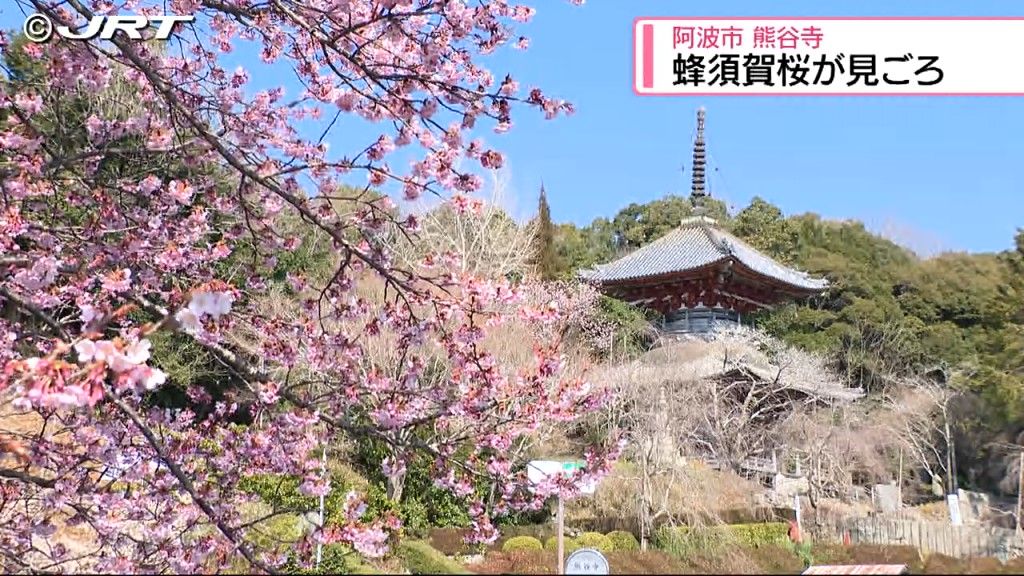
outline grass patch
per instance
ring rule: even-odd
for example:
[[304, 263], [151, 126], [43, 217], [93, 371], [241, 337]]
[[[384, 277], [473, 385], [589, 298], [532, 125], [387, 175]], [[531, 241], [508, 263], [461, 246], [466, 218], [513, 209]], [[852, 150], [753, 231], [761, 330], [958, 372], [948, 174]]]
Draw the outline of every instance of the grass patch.
[[815, 565], [886, 564], [906, 564], [911, 574], [1024, 574], [1024, 558], [1012, 560], [1005, 565], [995, 558], [980, 557], [968, 558], [955, 558], [937, 554], [930, 554], [923, 558], [916, 548], [905, 546], [884, 546], [863, 544], [844, 546], [832, 544], [813, 546], [812, 553]]
[[473, 546], [466, 544], [464, 539], [467, 533], [467, 529], [455, 528], [437, 528], [429, 531], [427, 542], [435, 549], [448, 556], [458, 556], [471, 554], [474, 550]]

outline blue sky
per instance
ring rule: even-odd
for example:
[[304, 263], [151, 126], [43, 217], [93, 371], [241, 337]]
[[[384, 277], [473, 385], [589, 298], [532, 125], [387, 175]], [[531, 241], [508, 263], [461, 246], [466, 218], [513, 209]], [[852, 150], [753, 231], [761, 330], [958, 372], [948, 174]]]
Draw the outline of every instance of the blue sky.
[[809, 1], [700, 3], [695, 2], [592, 0], [579, 9], [562, 2], [544, 0], [528, 30], [532, 43], [520, 75], [577, 104], [578, 114], [552, 123], [521, 117], [516, 129], [501, 140], [509, 155], [515, 189], [521, 196], [544, 181], [555, 219], [585, 223], [598, 216], [610, 216], [629, 202], [646, 202], [671, 192], [688, 193], [688, 182], [679, 167], [689, 162], [697, 106], [707, 107], [707, 135], [712, 174], [712, 194], [740, 208], [758, 194], [790, 214], [811, 211], [830, 218], [862, 220], [924, 250], [945, 249], [988, 251], [1010, 247], [1016, 228], [1024, 226], [1024, 98], [875, 97], [639, 97], [631, 89], [631, 23], [636, 16], [725, 16], [1022, 15], [1024, 8], [1019, 2], [880, 1], [836, 2]]
[[[637, 16], [995, 16], [1024, 15], [1024, 6], [1017, 1], [959, 2], [921, 0], [896, 3], [871, 0], [847, 3], [812, 1], [702, 3], [661, 0], [591, 0], [579, 8], [564, 0], [532, 0], [538, 15], [519, 31], [532, 39], [529, 51], [505, 50], [487, 59], [496, 79], [511, 71], [524, 88], [534, 85], [576, 104], [577, 114], [548, 122], [531, 110], [519, 109], [512, 132], [502, 135], [481, 131], [487, 142], [506, 153], [505, 179], [516, 213], [527, 214], [534, 208], [538, 188], [543, 180], [555, 220], [585, 224], [600, 216], [610, 217], [630, 202], [646, 202], [671, 193], [688, 194], [688, 177], [679, 168], [689, 164], [696, 107], [706, 106], [712, 194], [740, 209], [756, 194], [779, 206], [787, 214], [814, 212], [834, 219], [857, 219], [919, 250], [995, 251], [1010, 248], [1016, 228], [1024, 226], [1024, 98], [904, 97], [639, 97], [632, 92], [632, 21]], [[332, 150], [351, 151], [344, 134], [366, 135], [371, 128], [354, 121], [331, 137]], [[0, 26], [19, 28], [23, 17], [14, 6], [0, 7]], [[298, 87], [272, 74], [261, 74], [257, 80], [268, 87], [283, 82], [293, 96]], [[244, 51], [235, 56], [251, 70], [261, 65]]]

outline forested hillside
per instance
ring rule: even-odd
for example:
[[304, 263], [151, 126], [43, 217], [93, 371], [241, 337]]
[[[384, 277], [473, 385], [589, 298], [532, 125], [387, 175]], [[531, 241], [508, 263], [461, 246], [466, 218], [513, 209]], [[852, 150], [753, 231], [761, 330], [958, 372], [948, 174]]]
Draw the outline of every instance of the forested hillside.
[[[738, 236], [781, 261], [829, 279], [832, 287], [821, 297], [761, 314], [755, 321], [775, 335], [800, 346], [828, 353], [853, 382], [871, 390], [883, 386], [887, 377], [899, 374], [920, 374], [944, 381], [961, 393], [957, 400], [957, 452], [960, 484], [967, 487], [1015, 492], [1016, 488], [1004, 465], [1024, 426], [1024, 232], [1016, 234], [1016, 250], [998, 254], [949, 253], [925, 260], [853, 221], [831, 222], [812, 214], [785, 217], [778, 208], [757, 197], [744, 209], [730, 217], [721, 203], [712, 201], [707, 211]], [[607, 261], [658, 238], [691, 213], [690, 202], [684, 197], [669, 196], [649, 203], [629, 205], [610, 219], [598, 218], [588, 226], [558, 225], [555, 241], [559, 255], [558, 270], [565, 277], [582, 268]]]

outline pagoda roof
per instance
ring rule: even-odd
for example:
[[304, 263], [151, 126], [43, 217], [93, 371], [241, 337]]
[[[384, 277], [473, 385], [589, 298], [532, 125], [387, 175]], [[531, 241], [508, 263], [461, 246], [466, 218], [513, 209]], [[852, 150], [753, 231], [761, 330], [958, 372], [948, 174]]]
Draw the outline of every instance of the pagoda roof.
[[627, 284], [633, 281], [671, 275], [710, 267], [733, 260], [757, 274], [788, 285], [801, 291], [818, 292], [825, 290], [828, 286], [827, 280], [810, 276], [806, 273], [783, 265], [734, 236], [722, 230], [714, 219], [702, 216], [683, 219], [680, 226], [654, 241], [614, 261], [579, 273], [582, 279], [603, 284]]

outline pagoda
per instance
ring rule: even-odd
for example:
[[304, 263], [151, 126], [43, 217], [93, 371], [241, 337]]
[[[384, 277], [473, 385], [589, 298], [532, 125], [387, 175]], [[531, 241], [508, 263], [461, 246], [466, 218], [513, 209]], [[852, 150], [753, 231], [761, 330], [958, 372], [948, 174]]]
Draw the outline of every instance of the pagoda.
[[781, 303], [820, 294], [828, 287], [828, 282], [781, 264], [721, 228], [717, 221], [704, 215], [703, 204], [709, 194], [705, 179], [706, 147], [704, 136], [705, 111], [701, 107], [697, 113], [697, 128], [693, 153], [691, 200], [695, 216], [684, 219], [679, 226], [656, 240], [616, 260], [580, 273], [581, 278], [598, 286], [601, 292], [611, 297], [659, 312], [665, 317], [661, 327], [666, 332], [706, 332], [723, 323], [741, 324], [743, 314], [773, 307]]

